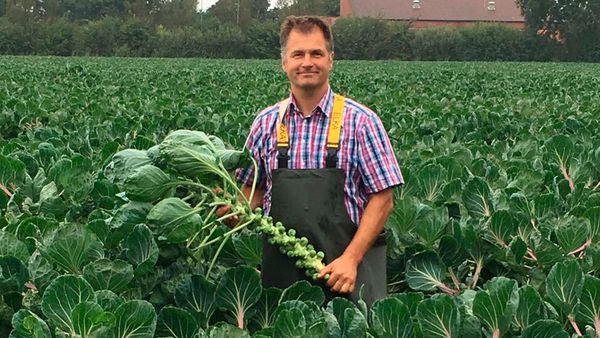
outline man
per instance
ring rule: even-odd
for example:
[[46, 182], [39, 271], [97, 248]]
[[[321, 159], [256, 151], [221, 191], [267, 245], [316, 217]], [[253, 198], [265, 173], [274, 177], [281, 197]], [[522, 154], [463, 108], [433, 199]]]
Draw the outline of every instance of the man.
[[[277, 221], [281, 221], [286, 227], [296, 229], [298, 237], [305, 236], [316, 249], [325, 252], [325, 267], [320, 272], [319, 279], [329, 274], [329, 279], [320, 283], [328, 299], [338, 296], [346, 296], [357, 301], [360, 287], [364, 285], [362, 297], [369, 304], [386, 295], [385, 236], [384, 225], [393, 207], [392, 188], [404, 182], [390, 142], [379, 118], [374, 112], [354, 101], [333, 93], [329, 85], [329, 74], [333, 66], [333, 42], [330, 27], [318, 17], [292, 17], [287, 18], [282, 25], [280, 34], [282, 66], [290, 81], [291, 91], [289, 98], [260, 112], [253, 123], [246, 145], [258, 163], [258, 188], [253, 196], [253, 208], [261, 206]], [[294, 266], [295, 261], [280, 253], [277, 248], [264, 241], [261, 274], [264, 286], [286, 287], [300, 279], [305, 279], [304, 272]], [[252, 167], [237, 172], [237, 179], [244, 184], [242, 191], [249, 199], [254, 173]]]

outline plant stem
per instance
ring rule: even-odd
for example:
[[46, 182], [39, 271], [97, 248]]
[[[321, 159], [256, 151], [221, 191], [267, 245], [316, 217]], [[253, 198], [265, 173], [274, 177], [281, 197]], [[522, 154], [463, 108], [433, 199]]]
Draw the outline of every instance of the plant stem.
[[460, 290], [460, 282], [457, 277], [453, 271], [452, 267], [449, 267], [449, 273], [452, 280], [456, 288], [456, 290]]
[[[218, 237], [211, 240], [207, 242], [202, 243], [195, 249], [199, 249], [206, 246], [210, 245], [216, 242], [221, 239], [224, 239], [241, 230], [242, 230], [248, 226], [253, 221], [249, 221], [245, 223], [237, 226], [231, 230]], [[209, 237], [210, 236], [206, 237], [209, 238]]]
[[500, 338], [500, 329], [495, 329], [493, 333], [493, 336], [491, 337], [496, 338]]
[[587, 247], [591, 245], [592, 241], [590, 237], [583, 245], [572, 251], [567, 254], [570, 255], [574, 255], [580, 252], [583, 252]]
[[[235, 228], [221, 236], [218, 238], [223, 238], [223, 239], [211, 261], [211, 263], [207, 272], [207, 276], [211, 274], [210, 273], [215, 264], [217, 259], [225, 244], [229, 239], [230, 237], [234, 232], [244, 228], [249, 224], [252, 222], [250, 221], [247, 222]], [[217, 239], [215, 239], [206, 244], [207, 245], [210, 243], [215, 241]]]
[[596, 189], [600, 188], [600, 180], [594, 187], [592, 190], [596, 190]]
[[574, 319], [572, 314], [569, 314], [568, 317], [568, 319], [575, 331], [578, 337], [581, 337], [582, 335], [582, 334], [577, 324]]
[[473, 281], [471, 287], [471, 289], [474, 289], [476, 287], [478, 280], [480, 274], [483, 267], [483, 258], [481, 257], [480, 256], [477, 260], [475, 272], [473, 276]]
[[256, 188], [256, 186], [258, 178], [258, 166], [256, 161], [252, 155], [251, 158], [253, 165], [254, 170], [254, 174], [251, 191], [249, 198], [250, 209], [252, 210], [252, 203], [254, 196]]
[[7, 187], [5, 187], [1, 182], [0, 184], [0, 190], [1, 190], [10, 198], [14, 195], [9, 191]]
[[560, 169], [565, 179], [568, 181], [571, 192], [575, 190], [575, 187], [573, 179], [569, 175], [567, 167], [561, 161], [560, 165]]

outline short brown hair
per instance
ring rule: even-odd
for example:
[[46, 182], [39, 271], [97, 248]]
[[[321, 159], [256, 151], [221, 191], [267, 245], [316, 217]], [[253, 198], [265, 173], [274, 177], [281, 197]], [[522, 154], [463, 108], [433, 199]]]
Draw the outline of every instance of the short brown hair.
[[281, 25], [280, 36], [280, 43], [282, 56], [284, 55], [290, 33], [293, 29], [297, 29], [303, 33], [311, 33], [315, 27], [321, 30], [326, 41], [328, 51], [332, 52], [334, 47], [333, 42], [333, 35], [330, 27], [322, 18], [315, 16], [288, 16]]

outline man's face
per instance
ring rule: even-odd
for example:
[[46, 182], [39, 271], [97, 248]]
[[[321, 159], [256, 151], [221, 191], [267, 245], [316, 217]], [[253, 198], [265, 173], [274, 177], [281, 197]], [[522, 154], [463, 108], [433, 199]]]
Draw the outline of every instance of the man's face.
[[282, 68], [286, 73], [292, 85], [292, 89], [312, 91], [323, 89], [327, 86], [329, 74], [333, 66], [333, 55], [327, 49], [327, 44], [323, 34], [320, 29], [314, 28], [310, 33], [303, 33], [299, 30], [293, 29], [288, 38], [286, 50], [282, 62]]

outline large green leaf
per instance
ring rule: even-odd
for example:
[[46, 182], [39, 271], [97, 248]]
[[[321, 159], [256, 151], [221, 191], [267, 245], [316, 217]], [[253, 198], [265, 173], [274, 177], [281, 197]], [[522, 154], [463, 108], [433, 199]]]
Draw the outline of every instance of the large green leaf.
[[281, 296], [279, 301], [280, 303], [291, 300], [310, 301], [315, 302], [318, 306], [322, 305], [325, 300], [325, 296], [323, 291], [321, 287], [310, 284], [309, 281], [301, 280], [294, 283], [284, 290]]
[[461, 337], [460, 332], [460, 313], [458, 307], [450, 296], [442, 294], [437, 294], [428, 299], [423, 300], [417, 307], [417, 320], [424, 338], [450, 338]]
[[516, 221], [511, 212], [504, 210], [499, 210], [492, 215], [491, 221], [489, 227], [491, 233], [495, 242], [503, 246], [507, 246], [511, 241], [511, 236], [512, 236], [516, 226]]
[[0, 256], [13, 256], [20, 260], [24, 262], [27, 261], [30, 255], [26, 244], [16, 238], [16, 236], [9, 232], [4, 229], [0, 230]]
[[140, 167], [133, 171], [126, 179], [124, 185], [124, 189], [129, 199], [132, 200], [146, 202], [152, 202], [172, 195], [175, 186], [177, 182], [173, 180], [159, 168], [153, 165], [148, 164]]
[[131, 233], [133, 228], [138, 224], [146, 222], [146, 217], [153, 205], [149, 203], [132, 201], [119, 207], [112, 217], [107, 220], [110, 225], [111, 232], [106, 242], [106, 246], [110, 248], [115, 247], [125, 238]]
[[123, 240], [122, 245], [123, 250], [128, 261], [135, 265], [135, 274], [142, 274], [150, 272], [158, 260], [159, 250], [151, 231], [145, 224], [139, 224], [134, 227], [129, 235]]
[[593, 242], [597, 243], [600, 242], [600, 206], [599, 206], [588, 209], [583, 216], [588, 219], [590, 223], [590, 227], [589, 238], [591, 238]]
[[448, 224], [449, 220], [448, 212], [446, 207], [437, 207], [439, 208], [430, 209], [421, 213], [419, 217], [416, 221], [414, 231], [427, 245], [431, 245], [443, 235], [445, 229]]
[[89, 195], [93, 189], [94, 177], [92, 173], [92, 160], [80, 155], [76, 155], [69, 159], [64, 158], [59, 160], [52, 166], [48, 172], [48, 179], [56, 183], [58, 189], [62, 191], [66, 197], [76, 201], [81, 201]]
[[417, 179], [419, 192], [419, 196], [423, 197], [426, 201], [434, 202], [438, 201], [442, 195], [444, 189], [447, 172], [440, 164], [431, 164], [420, 169], [417, 175]]
[[248, 265], [253, 266], [257, 266], [261, 264], [262, 260], [262, 236], [258, 233], [253, 232], [249, 234], [241, 234], [238, 236], [233, 237], [233, 243], [238, 254]]
[[584, 282], [584, 275], [577, 261], [569, 260], [568, 261], [556, 263], [552, 268], [546, 279], [546, 294], [552, 303], [560, 309], [566, 315], [572, 315], [581, 294]]
[[45, 240], [40, 250], [43, 256], [51, 263], [60, 267], [66, 271], [75, 274], [81, 274], [84, 265], [103, 257], [103, 245], [92, 232], [80, 225], [76, 224], [69, 224], [55, 231], [54, 234]]
[[521, 337], [524, 338], [569, 338], [570, 336], [559, 322], [552, 320], [543, 319], [537, 321], [525, 329]]
[[96, 298], [92, 287], [86, 280], [78, 276], [70, 275], [63, 275], [54, 280], [46, 289], [42, 297], [42, 301], [41, 308], [43, 313], [48, 319], [50, 323], [67, 332], [74, 332], [75, 330], [72, 315], [73, 309], [79, 304], [83, 302], [95, 302]]
[[409, 308], [398, 299], [396, 298], [387, 298], [385, 299], [376, 301], [371, 308], [371, 326], [377, 334], [377, 337], [386, 338], [410, 338], [414, 336], [413, 325]]
[[208, 333], [208, 338], [250, 338], [250, 334], [245, 330], [239, 328], [228, 323], [221, 322], [211, 327]]
[[8, 338], [44, 338], [51, 337], [50, 330], [46, 322], [34, 313], [26, 309], [22, 309], [16, 312], [12, 318], [12, 323], [13, 329]]
[[114, 314], [116, 319], [115, 325], [111, 336], [114, 338], [145, 338], [154, 336], [157, 319], [155, 310], [151, 304], [142, 300], [131, 300], [118, 307]]
[[109, 326], [113, 324], [114, 320], [114, 314], [104, 311], [101, 306], [94, 302], [88, 302], [90, 301], [77, 304], [73, 309], [71, 313], [71, 317], [72, 319], [74, 332], [83, 338], [88, 337], [93, 337], [93, 333], [101, 327], [104, 326]]
[[134, 277], [133, 267], [128, 263], [122, 260], [117, 259], [112, 261], [108, 259], [100, 259], [85, 266], [83, 270], [83, 275], [85, 278], [95, 290], [110, 290], [116, 293], [119, 293], [127, 289], [129, 284]]
[[557, 162], [562, 169], [568, 168], [569, 163], [573, 155], [574, 146], [573, 143], [569, 137], [564, 135], [556, 135], [549, 139], [544, 144], [546, 152], [550, 158]]
[[[366, 318], [353, 303], [346, 299], [337, 297], [328, 303], [326, 311], [334, 316], [337, 320], [339, 327], [341, 337], [362, 337], [366, 334], [368, 326]], [[328, 324], [330, 331], [331, 329], [330, 324]]]
[[201, 217], [197, 214], [199, 210], [190, 207], [186, 202], [178, 198], [173, 197], [162, 200], [153, 207], [147, 215], [148, 225], [154, 234], [164, 236], [169, 243], [180, 243], [185, 241], [195, 233], [201, 223]]
[[572, 217], [568, 217], [568, 218], [561, 220], [555, 230], [556, 237], [559, 244], [565, 254], [575, 250], [584, 244], [589, 235], [589, 224], [587, 224], [587, 219], [584, 219]]
[[255, 269], [245, 266], [239, 266], [226, 271], [217, 290], [216, 299], [219, 308], [229, 313], [236, 321], [238, 327], [245, 327], [246, 323], [248, 319], [247, 314], [252, 305], [258, 301], [262, 292], [262, 288], [259, 275]]
[[12, 256], [0, 256], [0, 295], [16, 292], [18, 293], [22, 292], [29, 277], [27, 267], [18, 259]]
[[523, 330], [538, 320], [544, 319], [544, 302], [536, 289], [529, 285], [519, 288], [519, 303], [514, 318], [517, 326]]
[[159, 337], [184, 338], [199, 338], [200, 324], [192, 314], [184, 309], [169, 306], [165, 306], [160, 312], [158, 316], [156, 331], [156, 336]]
[[484, 326], [490, 333], [499, 332], [499, 334], [503, 334], [507, 332], [512, 318], [517, 310], [519, 300], [519, 296], [516, 281], [503, 277], [496, 277], [485, 284], [485, 290], [479, 291], [475, 297], [473, 303], [473, 314], [479, 318]]
[[495, 209], [495, 202], [490, 188], [487, 182], [482, 177], [474, 177], [468, 181], [462, 193], [462, 200], [469, 214], [473, 218], [478, 219], [491, 216]]
[[217, 286], [207, 280], [203, 276], [197, 275], [192, 275], [190, 280], [185, 283], [178, 288], [175, 293], [175, 301], [178, 306], [192, 310], [197, 314], [201, 314], [204, 318], [203, 325], [207, 324], [216, 308], [215, 300], [216, 298]]
[[275, 321], [274, 328], [273, 332], [275, 337], [288, 338], [308, 338], [306, 335], [307, 324], [305, 319], [301, 311], [297, 309], [293, 308], [281, 311], [278, 315]]
[[413, 256], [407, 263], [406, 276], [406, 281], [412, 290], [428, 291], [432, 291], [444, 286], [443, 279], [445, 271], [445, 267], [438, 255], [434, 252], [424, 252]]
[[579, 311], [576, 318], [587, 325], [594, 326], [597, 334], [600, 334], [600, 279], [593, 276], [586, 275], [585, 278], [580, 300]]
[[126, 149], [113, 154], [112, 161], [105, 170], [106, 175], [112, 182], [118, 184], [120, 188], [130, 174], [138, 168], [152, 163], [150, 159], [145, 151], [133, 149]]
[[416, 198], [405, 198], [395, 201], [394, 202], [394, 207], [386, 226], [398, 234], [406, 234], [414, 228], [420, 210], [419, 203]]
[[278, 288], [271, 287], [264, 289], [259, 300], [253, 307], [255, 313], [251, 321], [255, 323], [262, 329], [270, 327], [274, 324], [275, 317], [274, 314], [277, 307], [282, 294], [282, 290]]

